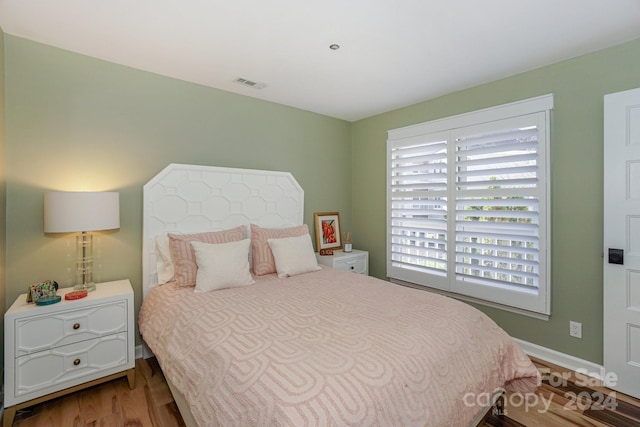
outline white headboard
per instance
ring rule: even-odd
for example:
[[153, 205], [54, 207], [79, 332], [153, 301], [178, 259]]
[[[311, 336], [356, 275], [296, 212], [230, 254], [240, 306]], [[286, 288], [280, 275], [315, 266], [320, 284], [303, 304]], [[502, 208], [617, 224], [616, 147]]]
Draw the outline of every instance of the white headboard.
[[253, 223], [263, 227], [285, 227], [303, 224], [304, 192], [293, 176], [287, 172], [253, 170], [194, 165], [170, 164], [143, 186], [143, 296], [145, 297], [157, 283], [157, 272], [155, 252], [155, 236], [169, 232], [188, 233], [227, 229], [243, 224], [247, 225]]

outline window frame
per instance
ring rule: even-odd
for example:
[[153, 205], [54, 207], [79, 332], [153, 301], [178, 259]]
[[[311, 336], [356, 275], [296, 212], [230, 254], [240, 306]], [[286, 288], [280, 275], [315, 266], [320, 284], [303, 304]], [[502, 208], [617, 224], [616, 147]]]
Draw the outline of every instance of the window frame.
[[[551, 112], [553, 108], [553, 94], [541, 96], [418, 124], [388, 131], [387, 150], [387, 243], [386, 247], [387, 275], [394, 282], [428, 288], [454, 296], [505, 309], [544, 318], [550, 315], [551, 274], [550, 170]], [[526, 116], [535, 116], [538, 124], [538, 182], [537, 186], [539, 207], [538, 224], [539, 251], [538, 262], [539, 271], [537, 292], [515, 291], [514, 286], [485, 286], [456, 279], [456, 214], [447, 215], [447, 270], [444, 275], [413, 271], [408, 268], [393, 267], [391, 255], [392, 247], [392, 202], [394, 195], [392, 191], [392, 149], [397, 145], [414, 141], [423, 141], [429, 137], [447, 138], [447, 212], [455, 212], [456, 204], [456, 179], [458, 168], [455, 136], [464, 128], [491, 126], [498, 122], [519, 119]]]

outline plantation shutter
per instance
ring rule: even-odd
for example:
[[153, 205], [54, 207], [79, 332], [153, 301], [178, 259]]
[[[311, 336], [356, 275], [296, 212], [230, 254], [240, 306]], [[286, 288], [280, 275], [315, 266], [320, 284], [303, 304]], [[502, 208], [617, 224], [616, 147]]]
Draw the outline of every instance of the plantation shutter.
[[390, 210], [391, 222], [391, 267], [408, 280], [413, 278], [420, 272], [444, 276], [447, 270], [447, 219], [448, 141], [436, 134], [416, 139], [405, 140], [392, 145], [391, 154], [392, 173], [389, 191], [391, 192]]
[[387, 150], [387, 275], [393, 280], [427, 286], [439, 290], [533, 313], [548, 314], [550, 306], [549, 253], [547, 241], [549, 226], [548, 152], [550, 111], [553, 105], [553, 96], [541, 97], [389, 131]]
[[455, 271], [457, 280], [492, 286], [510, 286], [537, 293], [539, 282], [540, 243], [539, 239], [540, 207], [539, 129], [536, 114], [517, 119], [505, 120], [488, 125], [469, 127], [455, 133], [456, 165], [455, 234]]

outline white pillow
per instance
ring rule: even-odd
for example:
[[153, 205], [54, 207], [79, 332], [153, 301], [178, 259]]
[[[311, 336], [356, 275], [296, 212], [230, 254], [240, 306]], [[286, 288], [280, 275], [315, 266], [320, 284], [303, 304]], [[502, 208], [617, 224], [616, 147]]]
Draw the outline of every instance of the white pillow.
[[167, 234], [155, 236], [155, 251], [158, 280], [159, 284], [164, 284], [174, 279], [174, 269], [169, 248], [169, 239]]
[[321, 269], [318, 265], [309, 233], [300, 236], [272, 239], [268, 239], [268, 243], [272, 251], [278, 276], [282, 278], [320, 270]]
[[214, 244], [205, 243], [194, 241], [191, 242], [195, 255], [197, 267], [195, 292], [198, 293], [211, 291], [220, 289], [250, 285], [255, 283], [249, 269], [249, 255], [250, 239], [226, 243]]

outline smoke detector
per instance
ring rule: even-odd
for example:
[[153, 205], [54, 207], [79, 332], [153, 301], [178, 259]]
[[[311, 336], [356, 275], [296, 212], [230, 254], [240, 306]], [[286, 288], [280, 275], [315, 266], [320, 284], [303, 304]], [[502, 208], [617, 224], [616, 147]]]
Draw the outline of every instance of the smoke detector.
[[266, 87], [266, 83], [261, 82], [257, 82], [240, 77], [239, 77], [232, 81], [233, 82], [244, 86], [249, 87], [256, 89], [262, 89]]

